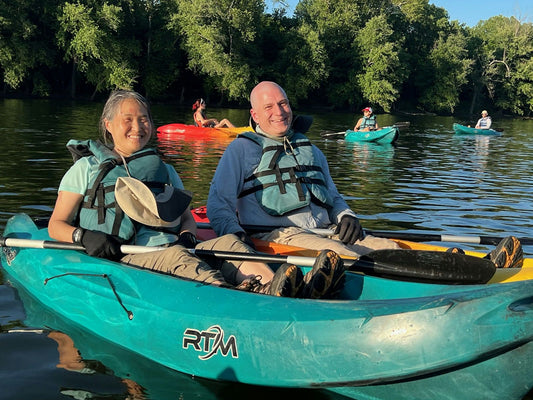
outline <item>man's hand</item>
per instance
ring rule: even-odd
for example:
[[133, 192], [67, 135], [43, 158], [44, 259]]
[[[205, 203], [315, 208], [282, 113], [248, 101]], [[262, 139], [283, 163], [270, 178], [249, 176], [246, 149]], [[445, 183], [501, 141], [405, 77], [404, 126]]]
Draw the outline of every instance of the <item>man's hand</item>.
[[364, 233], [362, 227], [359, 222], [357, 218], [350, 215], [344, 215], [341, 219], [340, 223], [336, 226], [335, 234], [339, 234], [339, 239], [345, 244], [354, 244], [355, 242], [364, 238]]

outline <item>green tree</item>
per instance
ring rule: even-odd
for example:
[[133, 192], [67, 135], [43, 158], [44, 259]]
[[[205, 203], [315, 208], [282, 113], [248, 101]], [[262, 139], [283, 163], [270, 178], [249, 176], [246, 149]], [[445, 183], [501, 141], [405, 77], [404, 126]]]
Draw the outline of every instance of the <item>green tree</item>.
[[357, 87], [357, 82], [352, 78], [360, 72], [360, 57], [356, 43], [357, 33], [364, 25], [372, 13], [378, 12], [379, 8], [373, 7], [377, 1], [369, 1], [362, 4], [351, 0], [340, 0], [333, 2], [326, 0], [302, 0], [296, 8], [296, 15], [304, 28], [311, 32], [315, 32], [325, 51], [325, 73], [328, 77], [327, 81], [323, 83], [322, 88], [329, 103], [335, 106], [342, 106], [348, 104], [361, 103], [361, 96]]
[[380, 105], [386, 112], [390, 111], [394, 102], [398, 100], [401, 85], [406, 77], [407, 73], [400, 61], [400, 50], [402, 43], [397, 40], [393, 40], [393, 31], [384, 15], [380, 15], [370, 19], [367, 23], [364, 28], [359, 31], [356, 41], [361, 55], [362, 67], [362, 72], [355, 78], [360, 89], [363, 98], [373, 104]]
[[477, 55], [480, 80], [478, 84], [484, 87], [488, 96], [496, 106], [520, 115], [533, 112], [532, 96], [533, 90], [532, 84], [533, 70], [533, 29], [531, 23], [522, 23], [513, 17], [496, 16], [480, 23], [472, 30], [472, 35], [478, 39]]
[[250, 55], [254, 54], [254, 41], [257, 35], [257, 29], [264, 7], [263, 0], [175, 0], [178, 11], [170, 17], [169, 27], [183, 35], [182, 45], [188, 56], [188, 64], [191, 69], [204, 77], [207, 91], [215, 90], [231, 99], [242, 99], [248, 96], [250, 85], [254, 80], [254, 72], [250, 65]]
[[138, 46], [129, 39], [121, 40], [117, 34], [123, 19], [123, 7], [95, 1], [87, 1], [84, 3], [64, 3], [58, 15], [59, 28], [57, 34], [57, 39], [59, 47], [64, 50], [65, 60], [72, 62], [71, 81], [71, 96], [75, 98], [76, 84], [76, 72], [82, 72], [86, 79], [95, 86], [95, 92], [113, 88], [126, 88], [131, 89], [137, 78], [137, 72], [130, 61]]
[[48, 95], [50, 91], [50, 86], [40, 71], [40, 67], [53, 65], [55, 52], [52, 41], [50, 42], [48, 33], [52, 27], [50, 21], [50, 10], [54, 8], [54, 1], [16, 0], [18, 1], [0, 0], [0, 69], [3, 81], [9, 88], [18, 89], [27, 78], [33, 82], [33, 92], [38, 95]]
[[427, 88], [432, 85], [435, 72], [433, 63], [429, 60], [432, 50], [440, 36], [441, 32], [449, 27], [448, 15], [445, 9], [429, 4], [429, 0], [393, 0], [394, 7], [388, 15], [395, 33], [403, 32], [405, 36], [403, 43], [403, 50], [401, 54], [401, 61], [408, 75], [400, 95], [404, 102], [410, 102], [417, 105]]
[[469, 57], [468, 51], [467, 38], [462, 28], [455, 21], [449, 34], [445, 31], [441, 31], [439, 39], [435, 42], [434, 46], [431, 50], [428, 59], [434, 73], [430, 81], [426, 87], [420, 99], [420, 103], [427, 109], [431, 111], [453, 113], [459, 102], [459, 98], [462, 88], [467, 84], [467, 77], [473, 62]]
[[297, 105], [300, 100], [307, 99], [311, 91], [327, 80], [326, 59], [326, 52], [317, 32], [308, 25], [299, 25], [296, 20], [286, 17], [282, 10], [278, 10], [271, 15], [267, 14], [262, 17], [261, 29], [258, 33], [258, 38], [256, 42], [257, 51], [251, 61], [258, 80], [271, 80], [280, 84], [286, 91], [293, 105]]

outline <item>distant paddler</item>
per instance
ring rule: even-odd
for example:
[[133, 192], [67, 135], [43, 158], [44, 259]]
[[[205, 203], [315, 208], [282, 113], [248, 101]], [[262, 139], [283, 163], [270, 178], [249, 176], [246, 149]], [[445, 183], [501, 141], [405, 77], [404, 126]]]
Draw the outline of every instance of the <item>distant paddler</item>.
[[491, 122], [492, 124], [491, 118], [486, 110], [484, 110], [480, 113], [482, 117], [477, 121], [475, 128], [478, 129], [490, 129], [491, 127]]
[[196, 100], [192, 107], [193, 111], [194, 111], [193, 118], [196, 126], [202, 127], [219, 128], [232, 128], [236, 127], [227, 119], [219, 120], [212, 118], [208, 119], [206, 115], [206, 104], [204, 99], [201, 98]]
[[371, 131], [380, 130], [375, 116], [371, 107], [367, 107], [362, 110], [363, 114], [363, 117], [359, 119], [354, 128], [354, 131]]

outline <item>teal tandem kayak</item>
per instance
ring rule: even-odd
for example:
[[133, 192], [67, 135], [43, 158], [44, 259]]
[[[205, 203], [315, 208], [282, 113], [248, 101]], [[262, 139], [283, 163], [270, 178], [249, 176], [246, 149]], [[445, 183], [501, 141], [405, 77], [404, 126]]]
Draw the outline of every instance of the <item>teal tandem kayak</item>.
[[[346, 284], [339, 300], [321, 300], [282, 298], [205, 285], [106, 260], [93, 258], [78, 250], [2, 247], [1, 260], [8, 281], [23, 288], [46, 308], [83, 329], [167, 367], [190, 375], [216, 380], [275, 387], [325, 389], [356, 399], [522, 399], [533, 385], [533, 377], [529, 368], [533, 363], [533, 280], [487, 285], [440, 285], [391, 280], [352, 273], [347, 274]], [[4, 237], [50, 240], [46, 228], [38, 228], [26, 214], [18, 214], [7, 222]]]
[[486, 135], [497, 135], [495, 136], [501, 135], [501, 132], [497, 131], [493, 129], [479, 129], [473, 128], [455, 123], [453, 125], [453, 129], [455, 133], [455, 134]]
[[362, 142], [385, 143], [394, 143], [398, 139], [399, 135], [399, 128], [395, 126], [390, 126], [374, 131], [359, 131], [347, 130], [345, 134], [344, 140], [350, 142]]

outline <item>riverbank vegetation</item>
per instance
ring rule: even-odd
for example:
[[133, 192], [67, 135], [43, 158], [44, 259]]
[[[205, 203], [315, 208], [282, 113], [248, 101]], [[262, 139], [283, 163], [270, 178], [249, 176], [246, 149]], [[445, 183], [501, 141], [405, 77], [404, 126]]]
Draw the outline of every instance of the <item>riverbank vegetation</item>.
[[103, 98], [113, 88], [134, 88], [154, 100], [187, 103], [204, 96], [212, 104], [246, 106], [251, 88], [260, 80], [274, 80], [285, 88], [292, 103], [299, 105], [357, 109], [368, 104], [383, 112], [429, 112], [449, 114], [462, 110], [476, 115], [483, 107], [497, 113], [531, 116], [533, 109], [533, 25], [513, 17], [495, 16], [471, 28], [450, 20], [445, 9], [429, 4], [427, 0], [301, 0], [292, 16], [288, 16], [280, 2], [274, 11], [267, 13], [264, 0], [0, 0], [0, 72], [4, 97], [22, 96], [88, 98]]

